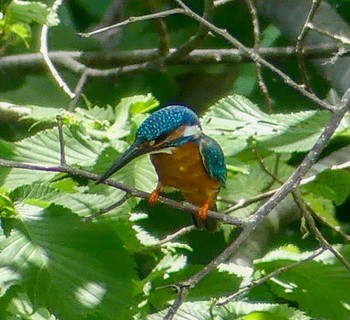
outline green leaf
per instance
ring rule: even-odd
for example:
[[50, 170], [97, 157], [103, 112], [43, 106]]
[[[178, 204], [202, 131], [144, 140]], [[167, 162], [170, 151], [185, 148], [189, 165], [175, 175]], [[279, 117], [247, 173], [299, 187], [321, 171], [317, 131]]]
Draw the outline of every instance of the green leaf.
[[317, 175], [315, 180], [303, 186], [303, 189], [321, 198], [330, 199], [328, 200], [334, 201], [336, 205], [341, 205], [347, 198], [349, 194], [350, 190], [350, 173], [344, 170], [325, 170]]
[[[104, 187], [91, 184], [91, 188], [77, 187], [73, 190], [69, 189], [67, 193], [64, 187], [54, 188], [57, 184], [55, 181], [48, 186], [47, 184], [35, 183], [29, 186], [23, 186], [16, 189], [10, 194], [12, 199], [16, 202], [35, 205], [45, 208], [53, 204], [60, 205], [65, 208], [70, 209], [72, 212], [80, 217], [88, 217], [92, 215], [96, 215], [100, 209], [104, 209], [109, 207], [121, 199], [125, 193], [117, 189], [107, 189]], [[138, 199], [132, 198], [126, 202], [101, 216], [96, 216], [100, 223], [105, 223], [110, 226], [113, 226], [127, 249], [133, 251], [139, 250], [141, 246], [135, 237], [135, 233], [132, 228], [132, 224], [129, 220], [129, 214], [139, 201]], [[60, 180], [62, 186], [65, 183], [71, 185], [71, 179]], [[99, 192], [103, 188], [104, 194], [99, 193]]]
[[83, 318], [88, 314], [93, 314], [104, 319], [129, 319], [130, 309], [134, 304], [133, 291], [135, 273], [133, 263], [113, 229], [105, 225], [98, 225], [84, 224], [68, 210], [57, 206], [51, 206], [44, 209], [30, 205], [19, 204], [16, 208], [22, 219], [16, 226], [9, 237], [0, 236], [0, 265], [2, 266], [0, 276], [0, 287], [9, 287], [13, 285], [19, 285], [35, 295], [30, 296], [31, 302], [35, 296], [36, 303], [47, 306], [55, 313], [60, 314], [63, 319], [76, 319]]
[[141, 113], [145, 113], [149, 112], [153, 110], [157, 107], [159, 106], [159, 102], [150, 94], [145, 95], [147, 96], [134, 96], [132, 99], [136, 101], [132, 102], [131, 101], [131, 106], [130, 111], [132, 116], [134, 116]]
[[57, 123], [56, 122], [56, 115], [62, 114], [64, 109], [60, 108], [48, 107], [34, 106], [30, 106], [28, 107], [30, 111], [30, 112], [19, 119], [24, 120], [34, 120], [40, 123], [43, 122], [49, 122], [53, 124]]
[[[198, 301], [196, 302], [186, 302], [182, 304], [179, 310], [175, 315], [174, 320], [235, 320], [233, 319], [258, 320], [307, 320], [311, 319], [302, 312], [294, 308], [289, 307], [285, 305], [262, 303], [235, 302], [231, 302], [222, 307], [216, 307], [207, 301]], [[154, 320], [160, 320], [164, 318], [166, 311], [162, 311], [152, 315], [147, 319]]]
[[[197, 301], [199, 302], [186, 302], [182, 304], [180, 308], [176, 314], [174, 318], [174, 320], [211, 320], [212, 318], [210, 314], [210, 304], [211, 303], [207, 302]], [[162, 320], [166, 314], [166, 311], [162, 311], [157, 313], [149, 315], [147, 319], [152, 320]]]
[[[349, 319], [350, 311], [348, 307], [350, 304], [350, 298], [349, 294], [350, 282], [349, 272], [331, 253], [327, 252], [311, 261], [303, 263], [272, 278], [268, 282], [271, 290], [279, 297], [298, 304], [302, 310], [306, 311], [313, 319], [318, 318], [333, 319], [336, 314], [338, 320]], [[298, 253], [286, 248], [282, 248], [269, 253], [263, 258], [255, 261], [254, 263], [257, 269], [265, 274], [294, 262], [303, 260], [311, 254], [311, 252]], [[342, 252], [346, 253], [345, 257], [349, 258], [349, 245], [338, 248]]]
[[[57, 129], [53, 128], [41, 132], [29, 138], [20, 141], [13, 144], [13, 150], [14, 154], [10, 160], [27, 163], [54, 166], [58, 166], [60, 162], [60, 150]], [[70, 165], [91, 166], [95, 163], [96, 158], [98, 154], [103, 148], [103, 144], [97, 141], [93, 141], [83, 132], [79, 130], [74, 130], [64, 127], [65, 149], [67, 163]], [[5, 180], [5, 184], [9, 190], [13, 189], [24, 184], [29, 184], [35, 182], [39, 182], [48, 181], [53, 178], [56, 174], [55, 172], [49, 172], [19, 169], [13, 169]]]
[[19, 23], [29, 24], [33, 22], [36, 22], [40, 24], [46, 24], [52, 26], [57, 25], [59, 21], [57, 15], [52, 12], [43, 2], [13, 0], [8, 6], [6, 12], [6, 22], [10, 24]]
[[6, 319], [18, 319], [19, 316], [21, 319], [40, 320], [56, 320], [57, 318], [53, 315], [45, 308], [35, 308], [27, 295], [23, 293], [19, 293], [18, 295], [12, 298], [8, 306], [6, 311], [8, 316]]
[[221, 100], [217, 103], [207, 112], [203, 118], [203, 126], [206, 133], [217, 139], [223, 148], [226, 155], [234, 154], [244, 150], [247, 146], [247, 140], [252, 139], [258, 142], [258, 146], [276, 152], [299, 152], [309, 150], [313, 145], [329, 119], [330, 115], [325, 112], [310, 111], [287, 114], [274, 114], [270, 115], [263, 112], [246, 98], [236, 95], [232, 95]]
[[307, 194], [302, 196], [302, 197], [306, 203], [319, 217], [321, 219], [325, 221], [329, 224], [336, 228], [339, 227], [340, 223], [339, 222], [336, 218], [336, 214], [334, 205], [332, 201], [321, 197], [315, 196], [315, 195], [311, 193], [312, 194]]
[[215, 308], [214, 311], [215, 319], [218, 320], [234, 319], [257, 320], [307, 320], [312, 319], [307, 316], [301, 311], [286, 305], [278, 304], [258, 303], [236, 302], [231, 302], [220, 308]]
[[6, 191], [0, 189], [0, 218], [8, 218], [15, 215], [16, 213], [16, 209], [15, 211], [13, 203], [8, 194]]
[[[155, 171], [149, 159], [149, 155], [144, 155], [132, 161], [111, 177], [117, 181], [124, 183], [129, 186], [132, 186], [138, 189], [150, 192], [156, 187], [156, 183], [157, 179], [156, 176]], [[102, 173], [109, 168], [120, 156], [121, 154], [110, 148], [107, 148], [100, 156], [96, 165], [93, 171]]]
[[28, 41], [30, 40], [31, 36], [31, 30], [29, 26], [24, 24], [13, 24], [9, 26], [8, 30], [12, 33], [16, 35], [23, 40], [26, 46], [28, 47], [29, 45]]

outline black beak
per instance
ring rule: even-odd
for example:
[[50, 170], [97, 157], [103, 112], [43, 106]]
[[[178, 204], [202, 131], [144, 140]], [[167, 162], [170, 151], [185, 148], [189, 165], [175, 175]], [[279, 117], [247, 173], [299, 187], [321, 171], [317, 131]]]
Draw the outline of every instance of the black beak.
[[118, 160], [118, 161], [113, 164], [96, 182], [96, 184], [98, 184], [102, 182], [119, 170], [131, 161], [139, 156], [151, 151], [145, 148], [140, 148], [139, 144], [134, 143]]

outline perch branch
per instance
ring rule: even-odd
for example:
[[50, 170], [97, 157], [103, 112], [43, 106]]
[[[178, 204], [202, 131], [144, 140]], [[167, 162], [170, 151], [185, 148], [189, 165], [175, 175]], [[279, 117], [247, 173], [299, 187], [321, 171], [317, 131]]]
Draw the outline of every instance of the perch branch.
[[[36, 164], [24, 163], [2, 159], [0, 159], [0, 167], [15, 168], [29, 170], [52, 172], [58, 172], [95, 181], [99, 178], [99, 175], [82, 170], [73, 168], [67, 165], [65, 166], [55, 166], [40, 164]], [[149, 199], [150, 193], [146, 192], [127, 186], [125, 184], [107, 178], [103, 183], [114, 188], [124, 191], [132, 196], [144, 199]], [[182, 211], [196, 213], [200, 208], [184, 201], [180, 202], [171, 199], [160, 195], [159, 202]], [[235, 225], [241, 227], [247, 224], [244, 219], [240, 219], [226, 215], [213, 211], [208, 211], [208, 216], [216, 219], [225, 223]]]

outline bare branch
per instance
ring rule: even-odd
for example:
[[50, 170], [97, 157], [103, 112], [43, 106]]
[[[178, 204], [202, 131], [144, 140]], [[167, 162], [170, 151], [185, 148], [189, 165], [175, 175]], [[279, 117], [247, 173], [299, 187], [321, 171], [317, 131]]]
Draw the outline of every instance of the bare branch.
[[[137, 64], [153, 61], [159, 56], [159, 52], [157, 48], [155, 49], [149, 49], [122, 51], [118, 51], [106, 54], [99, 52], [59, 51], [53, 51], [48, 53], [50, 60], [57, 65], [78, 74], [83, 74], [88, 65], [96, 68], [101, 65], [127, 66]], [[180, 59], [169, 59], [166, 61], [168, 65], [185, 65], [192, 64], [196, 65], [227, 64], [243, 63], [252, 60], [247, 54], [237, 49], [195, 49], [188, 55]], [[26, 54], [13, 55], [0, 58], [0, 69], [5, 73], [18, 73], [20, 69], [21, 74], [34, 73], [40, 72], [46, 70], [42, 62], [42, 55], [38, 53]], [[277, 47], [273, 48], [258, 48], [258, 55], [270, 61], [288, 60], [297, 58], [294, 47]], [[331, 57], [339, 52], [340, 46], [309, 46], [303, 48], [303, 54], [305, 58], [324, 58]], [[176, 52], [175, 48], [169, 50], [170, 54]], [[346, 52], [348, 56], [350, 53]]]
[[90, 37], [97, 34], [108, 31], [112, 29], [119, 28], [127, 25], [133, 23], [150, 20], [155, 19], [163, 18], [171, 15], [183, 13], [183, 9], [175, 8], [177, 9], [173, 9], [155, 13], [141, 16], [130, 17], [127, 19], [123, 21], [113, 25], [96, 30], [86, 33], [78, 33], [79, 36], [84, 37]]
[[[40, 53], [41, 53], [48, 68], [54, 79], [63, 90], [70, 98], [74, 98], [74, 94], [67, 85], [62, 78], [53, 64], [48, 54], [48, 32], [49, 28], [47, 25], [43, 25], [41, 32], [40, 43]], [[62, 3], [63, 0], [56, 0], [53, 5], [53, 11], [57, 11], [57, 10]]]
[[330, 244], [323, 236], [316, 226], [315, 222], [312, 216], [307, 207], [302, 199], [301, 195], [299, 190], [298, 189], [292, 192], [292, 194], [295, 202], [298, 206], [304, 217], [311, 231], [322, 247], [332, 252], [335, 257], [350, 271], [350, 262], [345, 259], [343, 255]]
[[110, 206], [106, 208], [101, 209], [96, 213], [89, 216], [83, 218], [82, 221], [84, 222], [88, 222], [104, 214], [109, 212], [125, 203], [130, 197], [130, 194], [126, 193], [120, 200]]
[[313, 0], [307, 16], [301, 31], [298, 37], [297, 38], [296, 46], [296, 50], [298, 58], [298, 62], [300, 70], [302, 76], [302, 80], [305, 86], [310, 89], [310, 85], [306, 69], [305, 62], [303, 55], [303, 45], [307, 35], [310, 29], [309, 30], [309, 25], [313, 18], [316, 13], [321, 1], [322, 0]]
[[[208, 33], [208, 29], [202, 24], [201, 23], [197, 33], [184, 43], [174, 52], [169, 54], [166, 58], [166, 60], [178, 59], [186, 56], [192, 51], [199, 46], [202, 41], [204, 40]], [[214, 7], [213, 0], [205, 0], [204, 3], [204, 8], [203, 19], [207, 21], [211, 21], [212, 19]]]
[[75, 89], [75, 94], [74, 98], [69, 104], [69, 110], [70, 112], [74, 111], [75, 108], [79, 98], [84, 88], [88, 78], [88, 70], [85, 70], [81, 75], [81, 76]]
[[[98, 181], [99, 175], [82, 170], [76, 169], [69, 166], [52, 166], [48, 165], [24, 163], [2, 159], [0, 159], [0, 167], [15, 168], [30, 170], [53, 172], [59, 172], [95, 181]], [[149, 199], [150, 193], [146, 192], [127, 186], [124, 184], [111, 179], [107, 179], [102, 183], [115, 188], [124, 191], [132, 196], [144, 199]], [[185, 201], [179, 202], [163, 196], [160, 196], [158, 202], [180, 210], [184, 212], [188, 212], [197, 213], [200, 208]], [[244, 219], [240, 219], [227, 215], [213, 211], [208, 211], [208, 216], [216, 219], [225, 223], [234, 225], [240, 227], [244, 226], [248, 223]]]
[[156, 244], [157, 246], [161, 246], [161, 245], [174, 240], [181, 237], [186, 234], [195, 230], [196, 230], [195, 226], [193, 225], [189, 225], [191, 226], [184, 227], [180, 229], [172, 234], [170, 234]]
[[[248, 199], [241, 199], [235, 202], [234, 201], [233, 206], [232, 206], [223, 211], [222, 213], [227, 214], [232, 213], [232, 212], [246, 207], [252, 204], [260, 201], [270, 197], [278, 191], [280, 189], [274, 189], [263, 193], [259, 194]], [[350, 161], [337, 165], [334, 165], [327, 169], [332, 170], [337, 170], [346, 169], [350, 168]], [[317, 178], [317, 175], [313, 175], [306, 178], [305, 178], [300, 181], [299, 185], [304, 185], [313, 181]], [[228, 203], [232, 203], [224, 199], [220, 198], [217, 200]], [[348, 241], [348, 236], [344, 237], [345, 236], [341, 235]], [[338, 230], [334, 230], [340, 233], [341, 234], [342, 233]]]
[[219, 28], [213, 24], [207, 21], [197, 14], [190, 9], [183, 1], [179, 0], [175, 0], [184, 10], [184, 14], [188, 15], [191, 18], [200, 22], [213, 32], [219, 35], [225, 39], [234, 46], [242, 51], [248, 55], [253, 62], [258, 62], [266, 67], [271, 71], [277, 75], [282, 79], [284, 83], [296, 90], [322, 108], [329, 111], [335, 111], [333, 106], [330, 105], [326, 102], [320, 99], [315, 95], [306, 90], [301, 86], [294, 81], [287, 75], [263, 58], [255, 53], [253, 50], [243, 45], [242, 43], [232, 36], [224, 29]]
[[[169, 53], [170, 45], [170, 41], [167, 26], [165, 20], [162, 18], [157, 18], [159, 19], [155, 19], [155, 24], [157, 28], [159, 35], [160, 42], [159, 47], [159, 54], [160, 56], [164, 56]], [[157, 6], [154, 0], [146, 0], [146, 2], [149, 8], [152, 13], [153, 14], [157, 12]]]
[[[252, 18], [253, 27], [254, 41], [254, 51], [257, 55], [260, 45], [260, 28], [258, 18], [257, 10], [252, 0], [245, 0]], [[261, 64], [258, 62], [256, 62], [256, 68], [258, 83], [260, 88], [262, 92], [269, 110], [269, 113], [272, 113], [272, 100], [270, 96], [266, 85], [264, 81], [262, 73]]]
[[289, 270], [307, 262], [312, 260], [327, 250], [323, 247], [318, 249], [313, 253], [306, 258], [300, 261], [295, 262], [283, 267], [279, 268], [264, 276], [256, 280], [252, 280], [249, 284], [241, 288], [236, 292], [231, 295], [230, 296], [218, 301], [216, 304], [218, 306], [222, 306], [230, 302], [231, 301], [236, 299], [244, 293], [262, 284], [268, 280], [277, 276]]

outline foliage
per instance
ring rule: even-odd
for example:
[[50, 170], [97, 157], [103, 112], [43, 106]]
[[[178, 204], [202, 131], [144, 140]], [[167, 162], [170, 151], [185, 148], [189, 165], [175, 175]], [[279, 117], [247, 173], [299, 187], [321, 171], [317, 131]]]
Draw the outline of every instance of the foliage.
[[[202, 258], [196, 251], [196, 242], [213, 235], [197, 235], [198, 239], [192, 238], [177, 240], [158, 246], [158, 241], [169, 232], [174, 231], [174, 221], [179, 227], [184, 221], [178, 213], [169, 214], [165, 208], [157, 208], [148, 214], [135, 213], [146, 210], [138, 199], [131, 199], [121, 206], [98, 218], [95, 223], [82, 222], [81, 217], [87, 217], [112, 204], [123, 196], [123, 192], [61, 173], [14, 169], [10, 171], [2, 169], [3, 183], [1, 213], [2, 228], [0, 261], [2, 265], [0, 275], [3, 318], [20, 313], [18, 301], [28, 304], [28, 312], [42, 313], [44, 318], [49, 319], [52, 315], [64, 319], [88, 317], [128, 319], [130, 311], [142, 318], [152, 310], [165, 308], [174, 295], [167, 286], [184, 279], [198, 270], [210, 257]], [[231, 96], [216, 103], [202, 119], [204, 130], [220, 141], [227, 155], [234, 155], [238, 159], [254, 147], [267, 155], [278, 150], [289, 150], [293, 140], [293, 150], [304, 150], [306, 141], [313, 139], [314, 133], [304, 129], [302, 139], [294, 140], [294, 132], [305, 126], [306, 121], [315, 130], [322, 130], [327, 114], [315, 111], [269, 116], [241, 96]], [[132, 139], [136, 125], [144, 115], [136, 112], [148, 110], [151, 103], [157, 107], [152, 96], [136, 96], [122, 100], [115, 112], [108, 108], [102, 111], [100, 118], [96, 116], [96, 107], [71, 113], [60, 110], [64, 125], [65, 152], [68, 165], [101, 173], [126, 147]], [[283, 293], [282, 280], [271, 282], [277, 295], [294, 302], [310, 317], [320, 316], [324, 311], [312, 308], [316, 299], [326, 299], [329, 295], [336, 301], [343, 301], [343, 305], [332, 304], [343, 319], [349, 315], [345, 307], [347, 303], [348, 272], [332, 258], [327, 266], [315, 261], [291, 270], [281, 276], [283, 281], [296, 282], [289, 285], [294, 293]], [[226, 319], [236, 315], [256, 316], [260, 313], [273, 317], [290, 318], [301, 316], [300, 311], [283, 305], [269, 304], [255, 305], [253, 299], [250, 306], [230, 302], [229, 308], [215, 307], [210, 301], [211, 297], [218, 298], [234, 291], [252, 275], [244, 276], [228, 266], [220, 271], [212, 273], [191, 292], [191, 302], [184, 304], [176, 319], [182, 319], [182, 312], [199, 309], [204, 319], [208, 318], [210, 308], [217, 319]], [[52, 166], [58, 165], [60, 156], [58, 135], [56, 127], [38, 132], [30, 137], [14, 143], [2, 142], [11, 152], [5, 158], [26, 163], [39, 163]], [[226, 200], [235, 201], [244, 194], [255, 195], [262, 191], [270, 179], [257, 167], [256, 159], [244, 163], [249, 172], [231, 175], [228, 188], [222, 193]], [[328, 185], [326, 175], [349, 184], [348, 174], [341, 171], [321, 173], [318, 178], [304, 187], [305, 197], [320, 196], [332, 206], [332, 201], [339, 205], [348, 196], [349, 188]], [[154, 173], [146, 156], [134, 161], [114, 176], [116, 180], [142, 190], [152, 190], [156, 182]], [[266, 273], [303, 257], [307, 253], [285, 257], [285, 250], [271, 252], [272, 259], [264, 258], [256, 262], [256, 272]], [[41, 107], [32, 107], [33, 112], [25, 117], [37, 123], [55, 123], [54, 113], [42, 113]], [[311, 277], [317, 269], [319, 276], [317, 281], [305, 281], [301, 276]], [[317, 296], [320, 275], [326, 296]], [[248, 188], [259, 175], [261, 179], [254, 189]], [[280, 165], [282, 178], [291, 170], [283, 171], [287, 163]], [[230, 150], [231, 140], [235, 140], [236, 148]], [[256, 137], [257, 129], [265, 134]], [[157, 222], [150, 216], [158, 213]], [[155, 320], [161, 317], [160, 313], [152, 316]], [[240, 190], [235, 191], [234, 184], [238, 184]], [[262, 290], [270, 290], [266, 284]], [[226, 139], [219, 139], [222, 133]], [[193, 317], [200, 317], [196, 311]]]
[[45, 4], [40, 2], [13, 0], [7, 6], [0, 20], [0, 33], [1, 37], [0, 40], [5, 41], [14, 36], [24, 41], [26, 45], [29, 45], [28, 41], [32, 36], [30, 25], [35, 22], [39, 24], [46, 24], [50, 26], [58, 25], [58, 16]]
[[[103, 173], [132, 143], [137, 128], [150, 113], [170, 102], [188, 104], [199, 113], [204, 132], [218, 141], [224, 151], [228, 172], [227, 187], [222, 189], [217, 205], [221, 211], [280, 187], [295, 171], [301, 160], [314, 145], [333, 114], [315, 108], [316, 104], [277, 79], [276, 75], [263, 69], [262, 77], [274, 101], [270, 107], [261, 92], [255, 64], [198, 62], [191, 64], [185, 59], [168, 64], [157, 57], [150, 60], [152, 68], [131, 72], [90, 78], [76, 106], [68, 107], [68, 99], [52, 78], [37, 65], [32, 69], [24, 63], [9, 76], [1, 72], [0, 88], [0, 319], [60, 320], [81, 319], [163, 319], [176, 296], [173, 285], [184, 282], [201, 270], [236, 238], [240, 229], [223, 223], [219, 232], [212, 234], [197, 230], [167, 241], [163, 240], [191, 222], [190, 214], [163, 204], [150, 207], [144, 197], [126, 197], [122, 188], [94, 184], [95, 175]], [[350, 272], [329, 250], [314, 258], [308, 259], [320, 245], [315, 239], [312, 230], [300, 231], [299, 212], [290, 198], [276, 209], [284, 210], [280, 216], [274, 211], [235, 256], [224, 261], [193, 288], [176, 314], [175, 319], [299, 319], [350, 319]], [[17, 54], [16, 59], [38, 51], [41, 26], [50, 26], [49, 49], [84, 52], [81, 62], [94, 69], [116, 67], [104, 60], [107, 65], [89, 59], [97, 49], [101, 56], [136, 49], [152, 49], [158, 52], [163, 39], [159, 35], [161, 27], [151, 19], [116, 29], [104, 39], [103, 34], [89, 39], [78, 38], [75, 33], [90, 30], [107, 17], [106, 12], [112, 8], [112, 1], [80, 0], [65, 1], [57, 12], [45, 1], [6, 0], [0, 2], [0, 66], [4, 56]], [[349, 161], [349, 114], [336, 130], [322, 156], [300, 188], [301, 199], [316, 221], [317, 226], [331, 244], [346, 260], [350, 261], [350, 249], [345, 233], [349, 231], [350, 174], [347, 169], [335, 165]], [[253, 47], [252, 19], [248, 8], [235, 0], [216, 7], [212, 21], [248, 46]], [[113, 180], [130, 190], [151, 192], [156, 186], [157, 178], [148, 155], [136, 159], [112, 176]], [[172, 15], [165, 19], [170, 47], [179, 47], [198, 31], [198, 23], [184, 15]], [[173, 4], [161, 0], [143, 1], [131, 0], [123, 3], [121, 17], [137, 16], [174, 8]], [[261, 45], [268, 47], [290, 45], [281, 27], [261, 19]], [[323, 80], [306, 60], [311, 86], [321, 100], [339, 102], [332, 82]], [[56, 59], [60, 74], [71, 89], [81, 80], [81, 71], [68, 71], [70, 62]], [[233, 48], [228, 43], [211, 32], [197, 49]], [[301, 78], [298, 62], [287, 57], [287, 62], [277, 66], [298, 82]], [[328, 0], [329, 4], [350, 24], [349, 0]], [[230, 213], [234, 217], [247, 218], [261, 206], [262, 202], [257, 200]], [[62, 153], [56, 115], [62, 118], [66, 166], [60, 164]], [[200, 15], [204, 8], [203, 1], [189, 0], [185, 3]], [[137, 66], [137, 50], [117, 67]], [[278, 269], [278, 273], [254, 286], [261, 278]], [[180, 200], [180, 194], [166, 194], [171, 199]], [[5, 167], [10, 162], [22, 166], [15, 168]], [[222, 303], [234, 293], [236, 298]]]

